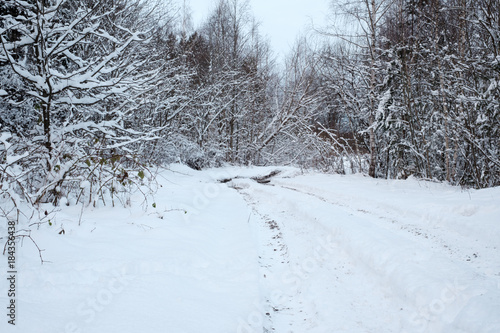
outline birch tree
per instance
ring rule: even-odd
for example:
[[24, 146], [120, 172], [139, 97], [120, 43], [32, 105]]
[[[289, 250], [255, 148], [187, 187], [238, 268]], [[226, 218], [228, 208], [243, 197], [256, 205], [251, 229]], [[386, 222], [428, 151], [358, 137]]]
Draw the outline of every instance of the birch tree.
[[393, 0], [355, 0], [334, 4], [335, 16], [345, 18], [348, 23], [348, 30], [340, 29], [336, 25], [333, 30], [322, 32], [327, 35], [351, 44], [357, 49], [356, 53], [366, 55], [366, 61], [363, 67], [366, 71], [361, 83], [365, 85], [367, 90], [366, 105], [361, 111], [366, 114], [368, 126], [365, 130], [369, 139], [369, 144], [368, 146], [370, 154], [369, 163], [369, 175], [372, 177], [377, 177], [378, 150], [376, 132], [376, 115], [382, 104], [386, 99], [388, 91], [380, 91], [381, 83], [384, 79], [380, 75], [379, 69], [381, 65], [380, 58], [380, 38], [379, 34], [382, 22], [392, 6]]

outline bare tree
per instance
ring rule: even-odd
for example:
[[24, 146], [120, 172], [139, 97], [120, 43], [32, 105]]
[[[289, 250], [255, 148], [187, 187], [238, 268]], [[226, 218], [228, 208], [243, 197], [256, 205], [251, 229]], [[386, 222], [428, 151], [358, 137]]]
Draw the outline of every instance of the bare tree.
[[332, 3], [335, 13], [334, 17], [340, 17], [346, 25], [347, 29], [340, 29], [338, 25], [334, 26], [333, 30], [320, 31], [322, 34], [336, 38], [352, 45], [360, 52], [366, 55], [367, 61], [365, 65], [367, 79], [363, 80], [366, 85], [368, 90], [367, 101], [367, 111], [368, 127], [366, 131], [369, 137], [369, 148], [370, 154], [369, 175], [373, 177], [377, 176], [377, 167], [378, 153], [377, 140], [375, 131], [376, 125], [376, 115], [380, 105], [384, 100], [384, 96], [387, 91], [379, 91], [380, 83], [379, 71], [378, 69], [380, 58], [380, 42], [379, 31], [383, 22], [384, 18], [393, 4], [393, 0], [352, 0], [339, 3]]

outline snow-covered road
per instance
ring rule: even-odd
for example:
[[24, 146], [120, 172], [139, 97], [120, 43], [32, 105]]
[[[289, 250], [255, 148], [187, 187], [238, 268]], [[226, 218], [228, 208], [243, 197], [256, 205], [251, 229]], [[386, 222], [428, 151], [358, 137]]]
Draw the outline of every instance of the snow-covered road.
[[472, 198], [469, 193], [441, 185], [411, 180], [407, 182], [379, 182], [361, 177], [349, 177], [317, 175], [274, 178], [270, 183], [261, 184], [249, 179], [235, 179], [228, 185], [239, 191], [253, 208], [260, 237], [261, 299], [266, 315], [264, 327], [270, 331], [291, 332], [500, 332], [500, 273], [498, 221], [480, 220], [482, 213], [498, 212], [498, 207], [486, 191]]
[[[238, 183], [233, 186], [246, 189], [240, 190], [254, 209], [254, 224], [258, 228], [260, 253], [259, 257], [262, 313], [266, 314], [263, 327], [272, 332], [398, 332], [401, 325], [402, 312], [409, 315], [405, 305], [390, 296], [390, 291], [381, 289], [367, 268], [356, 264], [339, 241], [340, 230], [327, 222], [334, 219], [343, 219], [345, 215], [341, 208], [303, 194], [268, 186]], [[248, 326], [243, 326], [249, 331], [257, 332], [256, 313], [248, 318]]]
[[[397, 181], [376, 180], [359, 175], [344, 176], [302, 172], [298, 169], [279, 167], [253, 168], [225, 168], [198, 172], [178, 164], [158, 175], [160, 188], [153, 202], [144, 202], [142, 195], [132, 196], [132, 207], [121, 208], [105, 206], [87, 209], [81, 218], [81, 206], [64, 207], [53, 217], [51, 225], [45, 224], [31, 232], [48, 262], [40, 266], [37, 250], [29, 241], [18, 245], [17, 322], [15, 327], [1, 320], [0, 332], [75, 333], [99, 332], [246, 333], [255, 332], [312, 333], [499, 333], [500, 327], [500, 188], [468, 191], [442, 184], [415, 180]], [[0, 280], [0, 301], [6, 305], [7, 282]]]

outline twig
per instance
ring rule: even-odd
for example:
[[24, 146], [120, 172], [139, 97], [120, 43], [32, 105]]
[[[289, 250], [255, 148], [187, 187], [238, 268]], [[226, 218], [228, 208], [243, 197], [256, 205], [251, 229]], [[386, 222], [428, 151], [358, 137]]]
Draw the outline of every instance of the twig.
[[[28, 234], [18, 235], [15, 236], [15, 238], [21, 238], [22, 240], [25, 238], [29, 238], [36, 247], [39, 253], [39, 256], [42, 264], [46, 262], [50, 263], [50, 261], [47, 261], [43, 259], [42, 252], [46, 250], [44, 250], [40, 249], [40, 248], [33, 238], [32, 238], [30, 234], [30, 230], [22, 230], [28, 232]], [[7, 247], [8, 242], [6, 242], [4, 246], [3, 255], [5, 255]]]
[[84, 204], [82, 201], [82, 208], [80, 213], [78, 225], [81, 226], [81, 222], [84, 208]]
[[46, 250], [44, 250], [40, 249], [40, 248], [33, 238], [31, 236], [29, 233], [31, 232], [29, 230], [27, 235], [19, 235], [15, 237], [22, 237], [24, 239], [25, 237], [29, 238], [36, 247], [39, 253], [40, 261], [41, 259], [41, 262], [42, 266], [44, 262], [49, 262], [50, 264], [50, 261], [46, 261], [43, 259], [42, 252]]

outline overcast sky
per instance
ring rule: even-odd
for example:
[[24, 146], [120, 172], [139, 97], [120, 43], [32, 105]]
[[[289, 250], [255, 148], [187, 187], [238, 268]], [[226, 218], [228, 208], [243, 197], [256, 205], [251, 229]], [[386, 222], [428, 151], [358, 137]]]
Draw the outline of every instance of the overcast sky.
[[[262, 35], [267, 36], [270, 40], [273, 49], [276, 54], [281, 57], [287, 53], [301, 31], [305, 31], [311, 24], [311, 18], [315, 25], [322, 25], [327, 14], [330, 0], [250, 0], [250, 5], [257, 20], [261, 22], [260, 30]], [[193, 20], [196, 28], [207, 17], [211, 9], [213, 9], [217, 0], [188, 0], [193, 13]]]

